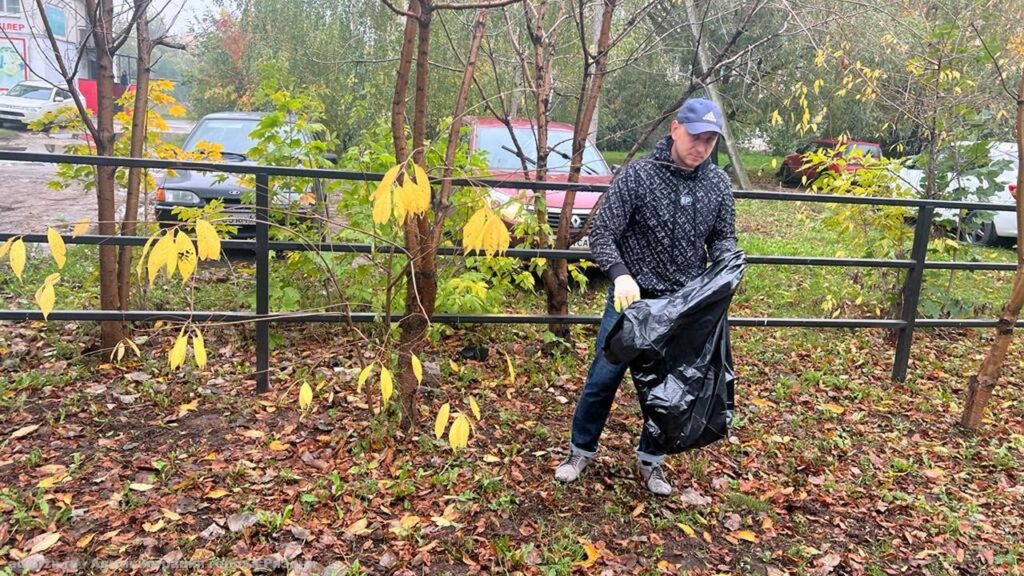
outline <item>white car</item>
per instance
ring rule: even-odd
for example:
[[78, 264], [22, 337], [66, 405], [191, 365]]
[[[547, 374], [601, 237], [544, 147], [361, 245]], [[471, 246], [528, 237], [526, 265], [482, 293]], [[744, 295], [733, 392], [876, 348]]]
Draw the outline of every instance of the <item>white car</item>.
[[[992, 196], [981, 201], [997, 204], [1014, 204], [1019, 163], [1017, 143], [1009, 142], [993, 142], [989, 144], [987, 158], [982, 158], [981, 162], [990, 165], [1002, 161], [1004, 168], [995, 178], [997, 187]], [[1016, 243], [1018, 235], [1015, 212], [1010, 211], [988, 212], [992, 216], [991, 221], [975, 222], [977, 226], [969, 226], [962, 238], [970, 243], [991, 246], [1011, 246]], [[911, 162], [900, 171], [900, 178], [908, 186], [920, 194], [924, 187], [925, 171]], [[982, 184], [977, 176], [949, 174], [949, 187], [970, 191], [978, 189]], [[956, 222], [960, 215], [957, 209], [937, 209], [935, 215], [937, 219]], [[978, 217], [977, 213], [971, 212], [966, 215], [965, 221], [970, 222]], [[962, 200], [967, 202], [980, 200], [968, 194]], [[957, 148], [961, 149], [973, 143], [957, 143]]]
[[6, 122], [26, 125], [39, 119], [48, 112], [56, 111], [62, 107], [72, 104], [72, 96], [66, 89], [56, 88], [48, 83], [40, 81], [23, 81], [13, 86], [4, 94], [0, 95], [0, 125]]

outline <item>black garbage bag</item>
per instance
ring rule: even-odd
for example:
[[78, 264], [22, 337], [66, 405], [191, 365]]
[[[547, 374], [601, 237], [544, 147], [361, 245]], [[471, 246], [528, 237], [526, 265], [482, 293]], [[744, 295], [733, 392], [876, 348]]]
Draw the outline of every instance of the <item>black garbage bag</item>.
[[734, 411], [734, 375], [729, 337], [727, 312], [733, 295], [742, 278], [745, 266], [744, 252], [737, 250], [726, 255], [678, 292], [662, 298], [641, 300], [628, 307], [619, 318], [606, 339], [604, 351], [609, 361], [628, 364], [639, 396], [645, 427], [655, 445], [667, 455], [705, 446], [726, 436]]

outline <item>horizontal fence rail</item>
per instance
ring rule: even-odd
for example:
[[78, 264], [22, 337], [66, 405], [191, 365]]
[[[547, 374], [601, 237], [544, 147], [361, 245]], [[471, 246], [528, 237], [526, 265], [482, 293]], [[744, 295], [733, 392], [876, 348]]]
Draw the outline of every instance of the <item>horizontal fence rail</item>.
[[[315, 251], [339, 253], [406, 254], [403, 246], [349, 243], [278, 241], [269, 239], [269, 199], [270, 177], [295, 177], [372, 182], [380, 180], [384, 174], [342, 170], [295, 168], [242, 164], [32, 153], [0, 151], [0, 161], [6, 161], [186, 170], [255, 175], [256, 238], [221, 240], [222, 249], [251, 253], [255, 256], [256, 311], [145, 311], [53, 310], [48, 319], [60, 321], [117, 321], [130, 322], [189, 321], [219, 324], [247, 323], [256, 325], [256, 377], [258, 393], [269, 389], [269, 328], [271, 323], [359, 323], [400, 322], [405, 316], [399, 312], [388, 317], [376, 312], [310, 312], [270, 313], [269, 308], [269, 267], [271, 251]], [[1016, 263], [927, 261], [927, 245], [935, 209], [979, 211], [1015, 211], [1014, 205], [907, 198], [890, 198], [761, 191], [734, 191], [734, 198], [767, 201], [833, 203], [917, 208], [915, 231], [910, 259], [835, 258], [811, 256], [747, 256], [748, 265], [875, 268], [906, 270], [903, 313], [899, 319], [847, 318], [770, 318], [730, 317], [733, 326], [787, 328], [890, 329], [898, 333], [892, 376], [897, 382], [906, 379], [914, 328], [984, 328], [997, 326], [997, 319], [917, 319], [917, 307], [925, 270], [1015, 271]], [[600, 324], [600, 315], [462, 314], [434, 314], [431, 321], [446, 324]], [[451, 178], [453, 186], [550, 191], [607, 191], [607, 185], [526, 181], [486, 178]], [[121, 246], [143, 246], [150, 238], [144, 236], [62, 235], [66, 244]], [[519, 258], [554, 258], [577, 261], [591, 258], [588, 250], [555, 250], [512, 247], [504, 255]], [[0, 321], [20, 322], [44, 319], [37, 310], [0, 310]], [[0, 243], [17, 236], [27, 243], [47, 243], [46, 235], [0, 231]], [[438, 255], [457, 257], [465, 255], [461, 247], [441, 247]]]

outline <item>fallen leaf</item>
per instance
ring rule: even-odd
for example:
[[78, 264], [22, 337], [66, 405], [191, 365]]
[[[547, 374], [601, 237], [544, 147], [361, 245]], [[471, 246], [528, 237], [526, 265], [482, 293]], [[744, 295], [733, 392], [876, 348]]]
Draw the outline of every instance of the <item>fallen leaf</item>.
[[181, 516], [174, 512], [165, 508], [161, 510], [163, 517], [171, 521], [176, 521], [181, 520]]
[[30, 554], [40, 553], [49, 549], [60, 540], [60, 534], [49, 532], [40, 535], [27, 542], [26, 545], [31, 545]]
[[836, 404], [831, 403], [821, 404], [821, 408], [827, 410], [836, 414], [842, 414], [846, 409]]
[[368, 522], [366, 518], [361, 518], [350, 525], [346, 528], [345, 532], [354, 535], [363, 535], [368, 534], [372, 531], [367, 528]]
[[738, 530], [731, 534], [734, 538], [747, 541], [755, 544], [758, 540], [757, 536], [752, 532], [748, 530]]
[[269, 445], [269, 449], [272, 451], [285, 451], [289, 449], [289, 445], [285, 443], [281, 442], [277, 440], [273, 440]]
[[143, 525], [143, 529], [148, 533], [153, 533], [158, 531], [165, 527], [164, 521], [165, 520], [161, 519], [154, 523], [144, 522]]
[[252, 429], [248, 429], [240, 433], [242, 436], [247, 438], [254, 439], [259, 439], [264, 437], [265, 433], [259, 430]]
[[486, 463], [497, 463], [502, 462], [500, 458], [494, 455], [490, 454], [485, 454], [483, 457], [483, 461]]
[[20, 438], [26, 436], [30, 434], [39, 428], [39, 424], [34, 424], [17, 429], [15, 432], [11, 434], [10, 439], [15, 439]]
[[76, 543], [75, 546], [80, 549], [87, 547], [92, 541], [95, 536], [93, 532], [81, 537]]
[[131, 483], [128, 487], [132, 490], [143, 492], [151, 490], [155, 488], [155, 486], [150, 484], [135, 482], [137, 483]]
[[584, 560], [573, 562], [573, 566], [588, 568], [594, 565], [599, 558], [600, 554], [596, 547], [587, 541], [581, 539], [580, 542], [585, 552], [586, 556]]
[[205, 495], [205, 498], [212, 499], [218, 499], [228, 495], [228, 491], [221, 489], [216, 489], [209, 492]]
[[696, 537], [696, 533], [695, 533], [694, 529], [687, 524], [681, 522], [677, 523], [677, 527], [679, 527], [687, 536], [692, 537]]
[[922, 473], [928, 480], [933, 481], [938, 481], [942, 479], [945, 474], [943, 470], [936, 468], [931, 468], [925, 469]]

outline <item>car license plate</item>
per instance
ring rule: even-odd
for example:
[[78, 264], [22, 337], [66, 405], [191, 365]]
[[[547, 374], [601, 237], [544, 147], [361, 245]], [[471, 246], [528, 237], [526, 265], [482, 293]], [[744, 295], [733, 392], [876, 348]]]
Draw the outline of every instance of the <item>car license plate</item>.
[[228, 214], [221, 222], [228, 225], [241, 226], [253, 225], [256, 223], [254, 214]]
[[589, 249], [590, 245], [589, 236], [584, 236], [575, 243], [571, 245], [570, 249]]

